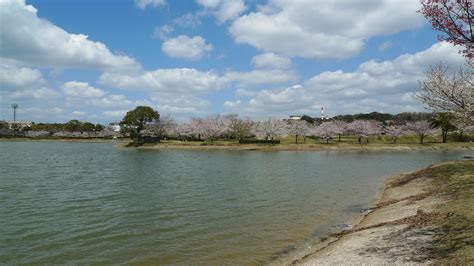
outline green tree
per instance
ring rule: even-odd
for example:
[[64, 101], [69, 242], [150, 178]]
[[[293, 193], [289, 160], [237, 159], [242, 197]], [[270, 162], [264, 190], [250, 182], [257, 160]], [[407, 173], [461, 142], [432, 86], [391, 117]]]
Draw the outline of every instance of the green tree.
[[96, 124], [95, 127], [95, 131], [100, 131], [104, 130], [105, 127], [104, 126], [100, 124]]
[[70, 120], [70, 121], [64, 124], [64, 130], [71, 132], [76, 132], [81, 131], [81, 129], [82, 123], [80, 121], [76, 120]]
[[451, 113], [443, 112], [445, 113], [439, 113], [435, 114], [435, 115], [431, 121], [431, 126], [434, 128], [441, 128], [442, 132], [442, 143], [446, 143], [447, 139], [448, 131], [456, 129], [454, 125], [455, 116]]
[[95, 125], [89, 122], [83, 122], [81, 126], [81, 131], [89, 132], [94, 131], [95, 131]]
[[139, 106], [132, 110], [127, 112], [125, 116], [120, 123], [123, 133], [129, 133], [131, 138], [139, 137], [140, 132], [144, 129], [146, 124], [149, 123], [159, 121], [160, 114], [152, 108], [147, 106]]

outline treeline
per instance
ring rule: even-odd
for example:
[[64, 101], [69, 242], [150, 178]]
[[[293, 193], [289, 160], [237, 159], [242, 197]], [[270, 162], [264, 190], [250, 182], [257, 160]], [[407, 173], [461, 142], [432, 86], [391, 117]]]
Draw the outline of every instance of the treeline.
[[417, 112], [405, 112], [393, 115], [393, 114], [374, 112], [369, 113], [362, 113], [350, 115], [341, 115], [335, 116], [330, 119], [334, 120], [338, 120], [347, 122], [351, 122], [357, 120], [373, 120], [385, 123], [388, 121], [399, 122], [410, 122], [427, 120], [431, 120], [433, 117], [433, 113]]
[[22, 123], [19, 123], [10, 125], [9, 123], [0, 121], [0, 129], [10, 129], [20, 131], [43, 131], [58, 132], [62, 131], [73, 132], [98, 132], [104, 130], [105, 126], [101, 124], [94, 124], [90, 122], [84, 121], [75, 120], [71, 120], [65, 123], [36, 123], [32, 122], [29, 126]]

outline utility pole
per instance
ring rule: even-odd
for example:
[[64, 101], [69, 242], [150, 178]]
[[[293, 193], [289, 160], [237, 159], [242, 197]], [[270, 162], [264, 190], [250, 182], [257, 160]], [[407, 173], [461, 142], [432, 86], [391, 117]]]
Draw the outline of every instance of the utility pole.
[[10, 106], [13, 108], [13, 122], [16, 122], [16, 109], [18, 108], [18, 104], [14, 103]]

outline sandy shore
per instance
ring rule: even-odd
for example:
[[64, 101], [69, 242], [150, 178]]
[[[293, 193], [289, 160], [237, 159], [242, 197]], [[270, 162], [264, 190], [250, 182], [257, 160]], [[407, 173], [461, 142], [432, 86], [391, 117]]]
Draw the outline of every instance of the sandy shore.
[[[418, 171], [391, 177], [386, 182], [383, 191], [370, 211], [358, 218], [358, 223], [351, 229], [335, 234], [327, 240], [321, 243], [318, 249], [292, 262], [291, 264], [306, 265], [408, 265], [431, 264], [436, 262], [427, 251], [436, 240], [438, 232], [436, 222], [446, 218], [436, 209], [450, 200], [446, 193], [441, 193], [433, 183], [433, 180], [429, 173], [429, 167]], [[452, 162], [435, 165], [454, 164]], [[474, 177], [470, 172], [470, 178]]]

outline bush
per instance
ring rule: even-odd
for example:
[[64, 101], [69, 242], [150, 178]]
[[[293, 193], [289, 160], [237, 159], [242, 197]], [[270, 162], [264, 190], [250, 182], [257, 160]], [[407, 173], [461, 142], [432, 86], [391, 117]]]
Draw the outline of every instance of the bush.
[[244, 140], [239, 140], [239, 143], [242, 144], [280, 144], [280, 140], [267, 140], [249, 139], [242, 139]]

